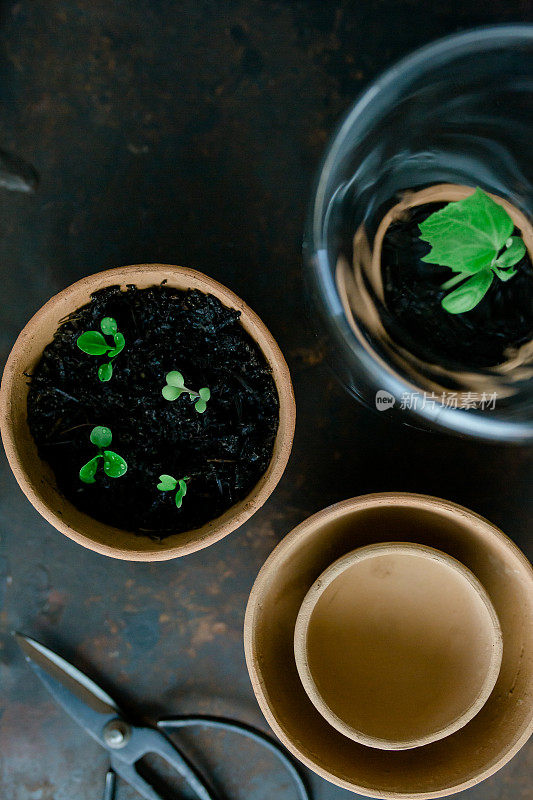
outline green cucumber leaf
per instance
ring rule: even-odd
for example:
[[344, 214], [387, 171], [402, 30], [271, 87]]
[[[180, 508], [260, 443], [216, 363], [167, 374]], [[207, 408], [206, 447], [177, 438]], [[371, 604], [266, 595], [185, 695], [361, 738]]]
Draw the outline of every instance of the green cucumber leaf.
[[182, 393], [187, 390], [169, 385], [165, 385], [162, 389], [162, 394], [165, 399], [169, 401], [173, 401], [177, 399]]
[[448, 312], [452, 314], [464, 313], [474, 308], [482, 299], [488, 290], [492, 282], [494, 276], [492, 270], [484, 270], [471, 277], [463, 284], [443, 298], [442, 303], [442, 307]]
[[524, 257], [526, 250], [525, 242], [519, 237], [513, 236], [506, 242], [507, 249], [498, 257], [494, 263], [495, 266], [504, 269], [511, 267], [518, 263]]
[[[462, 200], [450, 203], [442, 209], [434, 213], [419, 225], [421, 239], [429, 243], [432, 249], [429, 254], [421, 258], [425, 262], [449, 267], [456, 272], [463, 272], [472, 275], [491, 266], [513, 231], [514, 224], [507, 211], [478, 187], [470, 196]], [[484, 283], [489, 279], [485, 276]]]
[[111, 362], [106, 362], [99, 367], [98, 372], [98, 377], [101, 382], [107, 382], [111, 379], [113, 372], [113, 368]]
[[104, 448], [109, 446], [112, 440], [112, 434], [111, 430], [107, 427], [103, 426], [97, 426], [92, 429], [90, 436], [90, 441], [96, 446], [100, 448]]
[[194, 403], [195, 410], [199, 413], [204, 413], [206, 409], [207, 405], [207, 403], [204, 399], [200, 398]]
[[115, 319], [110, 317], [104, 317], [101, 321], [100, 326], [103, 333], [107, 335], [113, 335], [117, 333], [118, 327], [117, 323]]
[[166, 381], [168, 385], [174, 387], [183, 389], [185, 384], [184, 383], [184, 378], [182, 374], [178, 371], [170, 371], [166, 376]]
[[107, 353], [111, 348], [106, 342], [103, 335], [97, 331], [87, 331], [79, 336], [76, 343], [79, 348], [84, 352], [91, 355], [101, 355]]
[[518, 270], [514, 269], [510, 269], [502, 270], [495, 266], [493, 270], [499, 279], [505, 282], [509, 280], [517, 274]]
[[190, 479], [187, 477], [178, 481], [179, 487], [175, 497], [175, 503], [178, 510], [182, 505], [183, 499], [187, 492], [187, 486], [186, 481]]
[[204, 387], [199, 390], [199, 397], [194, 404], [195, 408], [198, 413], [204, 413], [211, 395], [210, 388]]
[[81, 481], [87, 484], [93, 484], [96, 482], [94, 477], [96, 473], [99, 459], [103, 457], [100, 453], [80, 468], [79, 475]]
[[116, 357], [123, 350], [125, 346], [125, 338], [123, 334], [119, 332], [114, 334], [114, 339], [115, 347], [110, 349], [108, 355], [112, 358]]
[[107, 475], [112, 478], [118, 478], [124, 475], [127, 470], [127, 463], [121, 456], [114, 452], [109, 450], [105, 450], [103, 455], [104, 459], [104, 470]]
[[157, 484], [157, 488], [161, 491], [171, 491], [175, 489], [178, 483], [178, 481], [170, 475], [166, 474], [161, 474], [159, 478], [160, 483]]

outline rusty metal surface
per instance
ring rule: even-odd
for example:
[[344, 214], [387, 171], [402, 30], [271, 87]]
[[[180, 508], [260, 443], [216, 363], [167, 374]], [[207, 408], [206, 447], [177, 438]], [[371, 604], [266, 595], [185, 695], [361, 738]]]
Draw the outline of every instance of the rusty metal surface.
[[[332, 502], [368, 491], [399, 489], [431, 493], [463, 503], [500, 525], [532, 558], [531, 523], [532, 451], [468, 443], [394, 426], [354, 404], [332, 380], [308, 329], [302, 297], [300, 246], [306, 203], [322, 148], [339, 117], [367, 81], [402, 54], [434, 37], [474, 24], [533, 19], [531, 2], [520, 0], [436, 4], [417, 0], [114, 0], [23, 0], [0, 5], [0, 148], [34, 166], [40, 177], [25, 171], [26, 190], [0, 183], [1, 344], [3, 359], [27, 318], [53, 293], [82, 276], [112, 266], [151, 260], [199, 267], [237, 292], [264, 318], [287, 356], [295, 383], [298, 408], [297, 434], [289, 468], [271, 500], [243, 528], [213, 547], [182, 560], [148, 565], [112, 561], [82, 549], [45, 524], [19, 491], [2, 456], [0, 582], [0, 795], [8, 800], [94, 800], [102, 792], [106, 757], [53, 703], [26, 666], [8, 632], [16, 627], [42, 640], [97, 678], [128, 709], [151, 717], [189, 711], [228, 713], [264, 727], [247, 678], [242, 647], [242, 623], [247, 596], [259, 567], [282, 536], [311, 513]], [[293, 798], [285, 777], [269, 758], [229, 736], [216, 740], [206, 736], [188, 741], [229, 799]], [[482, 785], [459, 796], [465, 800], [532, 800], [533, 746], [531, 742], [505, 769]], [[349, 794], [313, 777], [318, 800], [340, 800]], [[135, 796], [122, 786], [121, 799]]]

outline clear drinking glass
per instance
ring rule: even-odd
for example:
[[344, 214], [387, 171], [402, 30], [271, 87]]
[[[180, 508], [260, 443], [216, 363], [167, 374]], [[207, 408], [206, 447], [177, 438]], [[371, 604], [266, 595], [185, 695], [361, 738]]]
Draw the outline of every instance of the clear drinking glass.
[[365, 269], [365, 257], [358, 275], [353, 275], [357, 247], [370, 250], [380, 219], [404, 192], [444, 182], [479, 187], [504, 198], [533, 220], [533, 25], [511, 25], [480, 29], [448, 37], [419, 50], [392, 67], [365, 91], [348, 113], [329, 146], [319, 174], [304, 241], [307, 290], [316, 327], [325, 340], [330, 363], [350, 393], [370, 407], [401, 414], [403, 421], [422, 427], [445, 430], [489, 440], [525, 442], [533, 440], [533, 342], [525, 346], [515, 358], [493, 368], [447, 370], [409, 354], [381, 329], [381, 308]]

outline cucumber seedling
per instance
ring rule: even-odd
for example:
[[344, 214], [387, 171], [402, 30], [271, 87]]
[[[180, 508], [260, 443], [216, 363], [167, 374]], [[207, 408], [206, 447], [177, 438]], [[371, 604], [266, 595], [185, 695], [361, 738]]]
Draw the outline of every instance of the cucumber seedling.
[[95, 477], [100, 460], [103, 460], [103, 468], [106, 475], [112, 478], [118, 478], [123, 476], [127, 470], [127, 463], [121, 456], [114, 452], [107, 449], [112, 440], [112, 432], [108, 427], [102, 426], [97, 426], [92, 429], [90, 436], [90, 440], [98, 449], [98, 453], [80, 469], [79, 476], [81, 481], [88, 484], [92, 484], [96, 482]]
[[[104, 317], [100, 324], [101, 332], [92, 330], [82, 333], [77, 340], [77, 346], [84, 352], [90, 355], [107, 355], [109, 361], [102, 363], [98, 369], [98, 377], [101, 382], [106, 382], [111, 379], [113, 372], [113, 368], [112, 361], [123, 351], [125, 344], [125, 338], [123, 334], [118, 331], [118, 326], [116, 320], [111, 317]], [[113, 345], [109, 344], [106, 340], [104, 334], [113, 338]]]
[[489, 289], [495, 277], [502, 281], [508, 281], [516, 275], [517, 271], [514, 267], [524, 256], [526, 247], [521, 237], [512, 235], [515, 225], [505, 208], [477, 187], [473, 194], [459, 201], [450, 203], [419, 224], [420, 238], [431, 245], [431, 250], [421, 261], [448, 267], [457, 274], [444, 283], [441, 288], [447, 290], [459, 284], [458, 288], [446, 295], [441, 302], [443, 309], [452, 314], [460, 314], [469, 311], [478, 305]]
[[173, 401], [180, 397], [183, 393], [187, 393], [193, 402], [195, 399], [194, 406], [197, 412], [201, 413], [205, 412], [209, 400], [211, 396], [210, 389], [206, 387], [200, 388], [198, 392], [190, 389], [185, 386], [183, 375], [178, 371], [172, 371], [166, 374], [166, 384], [162, 389], [162, 394], [165, 399], [169, 401]]
[[156, 487], [161, 491], [173, 491], [177, 489], [175, 496], [175, 504], [178, 509], [182, 506], [183, 499], [187, 492], [187, 482], [191, 479], [188, 475], [181, 479], [176, 479], [170, 475], [166, 474], [159, 475], [159, 482]]

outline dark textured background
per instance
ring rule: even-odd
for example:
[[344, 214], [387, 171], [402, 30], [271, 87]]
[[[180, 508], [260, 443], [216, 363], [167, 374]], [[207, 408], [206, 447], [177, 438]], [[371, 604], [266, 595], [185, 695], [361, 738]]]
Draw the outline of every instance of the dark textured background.
[[[196, 266], [235, 290], [263, 317], [284, 350], [293, 373], [298, 407], [297, 433], [290, 466], [271, 500], [246, 526], [219, 544], [183, 560], [151, 565], [114, 562], [80, 548], [48, 526], [25, 500], [2, 459], [0, 585], [0, 797], [10, 800], [95, 800], [100, 794], [107, 757], [52, 702], [25, 665], [8, 632], [15, 627], [44, 640], [102, 681], [127, 708], [143, 710], [149, 717], [188, 710], [217, 711], [264, 725], [252, 693], [244, 663], [241, 632], [246, 599], [258, 569], [279, 539], [309, 514], [334, 501], [369, 491], [403, 489], [440, 495], [465, 504], [499, 524], [531, 556], [531, 451], [468, 443], [397, 427], [355, 405], [331, 379], [310, 334], [303, 307], [300, 247], [306, 205], [321, 152], [338, 119], [359, 92], [380, 71], [408, 51], [440, 35], [479, 24], [533, 20], [533, 5], [527, 0], [469, 0], [441, 3], [424, 0], [104, 0], [26, 0], [0, 3], [0, 147], [26, 158], [40, 173], [39, 191], [29, 195], [0, 188], [1, 346], [4, 359], [25, 321], [49, 296], [86, 274], [121, 264], [156, 261]], [[270, 759], [229, 738], [209, 745], [203, 757], [231, 800], [295, 797]], [[484, 784], [459, 796], [465, 800], [532, 800], [533, 741], [507, 767]], [[315, 778], [315, 796], [321, 800], [340, 800], [349, 794]], [[134, 793], [123, 787], [120, 797], [134, 800]]]

